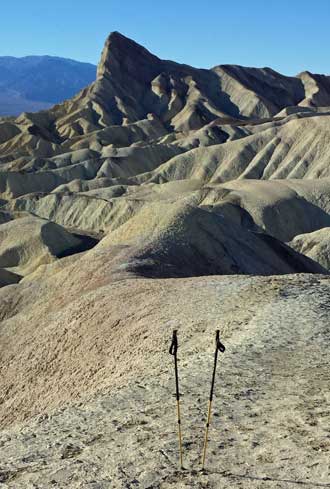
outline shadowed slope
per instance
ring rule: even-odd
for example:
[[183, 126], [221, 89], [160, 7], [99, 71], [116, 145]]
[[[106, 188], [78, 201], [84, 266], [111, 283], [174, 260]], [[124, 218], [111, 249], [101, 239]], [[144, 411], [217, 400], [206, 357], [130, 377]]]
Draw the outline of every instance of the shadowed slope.
[[189, 277], [205, 275], [249, 274], [264, 275], [292, 273], [298, 272], [327, 273], [324, 269], [302, 255], [294, 253], [292, 249], [277, 240], [266, 235], [253, 233], [245, 230], [221, 216], [184, 203], [173, 204], [165, 203], [151, 203], [146, 206], [131, 219], [111, 233], [100, 244], [101, 248], [111, 245], [131, 245], [132, 249], [125, 260], [127, 264], [119, 264], [119, 270], [125, 269], [149, 277]]

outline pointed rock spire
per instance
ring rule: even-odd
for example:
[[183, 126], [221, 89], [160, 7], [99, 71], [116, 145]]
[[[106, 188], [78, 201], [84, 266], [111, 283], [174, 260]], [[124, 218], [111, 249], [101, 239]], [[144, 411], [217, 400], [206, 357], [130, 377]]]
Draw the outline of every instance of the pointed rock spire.
[[115, 31], [110, 34], [106, 40], [98, 67], [97, 74], [98, 79], [120, 72], [127, 75], [132, 76], [136, 79], [144, 79], [152, 77], [159, 71], [159, 66], [163, 63], [160, 59], [152, 54], [146, 49], [134, 41]]

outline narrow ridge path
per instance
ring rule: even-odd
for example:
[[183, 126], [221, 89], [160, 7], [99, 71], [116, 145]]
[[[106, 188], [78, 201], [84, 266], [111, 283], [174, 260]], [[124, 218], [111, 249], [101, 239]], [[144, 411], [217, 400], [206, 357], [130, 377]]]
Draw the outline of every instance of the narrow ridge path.
[[[160, 344], [164, 354], [159, 370], [111, 393], [103, 393], [89, 401], [44, 415], [0, 433], [0, 487], [11, 489], [31, 488], [42, 489], [51, 487], [62, 488], [118, 489], [125, 488], [163, 489], [178, 488], [259, 488], [330, 487], [329, 457], [330, 453], [330, 381], [329, 362], [330, 324], [330, 283], [329, 279], [301, 278], [281, 278], [275, 294], [265, 294], [267, 301], [260, 296], [260, 287], [256, 286], [248, 322], [225, 311], [234, 308], [234, 299], [225, 299], [227, 282], [219, 285], [219, 299], [224, 299], [224, 318], [227, 327], [222, 336], [228, 350], [219, 357], [206, 472], [199, 473], [208, 396], [212, 372], [215, 327], [199, 323], [179, 330], [179, 368], [182, 397], [182, 420], [185, 472], [178, 471], [178, 455], [176, 425], [174, 372], [171, 358], [167, 353], [173, 324], [168, 324], [164, 336], [169, 342]], [[237, 290], [236, 301], [239, 301], [240, 281], [236, 280]], [[257, 279], [243, 279], [250, 280], [252, 290]], [[229, 287], [227, 297], [233, 291]]]

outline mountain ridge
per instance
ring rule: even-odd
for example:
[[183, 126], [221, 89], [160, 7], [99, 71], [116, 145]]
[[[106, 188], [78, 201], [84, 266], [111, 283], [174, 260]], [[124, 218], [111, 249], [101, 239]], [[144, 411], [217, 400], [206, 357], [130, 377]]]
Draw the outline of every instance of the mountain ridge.
[[[228, 74], [228, 65], [216, 67], [210, 70], [197, 68], [158, 58], [143, 47], [115, 31], [108, 36], [97, 71], [98, 75], [97, 79], [79, 99], [82, 104], [96, 103], [92, 118], [99, 117], [100, 125], [120, 124], [125, 120], [132, 122], [146, 117], [150, 111], [167, 124], [172, 124], [176, 130], [187, 130], [201, 128], [205, 123], [224, 116], [239, 117], [247, 119], [272, 117], [286, 107], [304, 103], [307, 94], [299, 77], [287, 77], [269, 69], [265, 75], [263, 69], [238, 67], [239, 77], [235, 76], [235, 65]], [[330, 92], [323, 97], [323, 104], [330, 105]], [[312, 105], [313, 100], [306, 100], [305, 106]], [[254, 92], [256, 80], [260, 91]], [[118, 61], [118, 54], [123, 57]], [[116, 79], [118, 83], [114, 85]]]
[[66, 99], [71, 97], [79, 90], [90, 83], [95, 79], [96, 69], [94, 65], [60, 57], [44, 55], [46, 56], [39, 56], [12, 57], [8, 56], [0, 57], [0, 85], [1, 89], [0, 104], [0, 114], [9, 115], [17, 115], [21, 112], [28, 111], [35, 111], [49, 108], [55, 103], [61, 102]]

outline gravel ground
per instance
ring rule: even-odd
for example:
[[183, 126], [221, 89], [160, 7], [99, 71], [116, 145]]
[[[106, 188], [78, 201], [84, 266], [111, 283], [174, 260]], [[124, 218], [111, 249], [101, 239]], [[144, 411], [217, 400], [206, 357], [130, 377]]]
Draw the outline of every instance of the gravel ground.
[[[175, 281], [177, 288], [182, 290], [181, 301], [185, 293], [189, 304], [192, 289], [199, 288], [203, 301], [192, 306], [191, 317], [185, 322], [176, 309], [172, 289], [162, 296], [164, 308], [166, 300], [170, 318], [159, 330], [159, 359], [136, 377], [123, 386], [101, 391], [92, 398], [39, 415], [22, 424], [16, 424], [0, 433], [0, 486], [4, 488], [112, 488], [257, 488], [330, 487], [329, 451], [330, 445], [329, 341], [330, 279], [322, 277], [296, 275], [284, 277], [209, 277]], [[213, 363], [214, 331], [218, 325], [227, 349], [219, 359], [216, 381], [216, 390], [205, 473], [199, 471], [209, 390]], [[185, 471], [178, 470], [178, 457], [173, 360], [167, 353], [173, 327], [179, 330], [179, 368], [182, 397], [182, 421]], [[208, 307], [205, 295], [212, 290], [218, 297], [222, 318], [215, 325], [210, 307], [204, 323], [201, 318]], [[155, 281], [155, 289], [165, 282], [169, 284], [174, 281]]]

